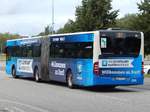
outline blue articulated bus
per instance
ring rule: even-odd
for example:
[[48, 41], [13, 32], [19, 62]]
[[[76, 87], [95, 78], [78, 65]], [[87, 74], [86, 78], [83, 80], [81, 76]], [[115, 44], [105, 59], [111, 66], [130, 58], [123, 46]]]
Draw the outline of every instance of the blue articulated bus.
[[12, 40], [8, 40], [6, 44], [6, 52], [7, 56], [6, 65], [6, 73], [15, 78], [24, 77], [33, 77], [37, 82], [41, 80], [46, 81], [55, 81], [67, 83], [67, 84], [71, 89], [74, 85], [85, 86], [105, 86], [112, 87], [124, 85], [138, 85], [143, 84], [143, 68], [144, 40], [144, 36], [142, 32], [123, 30], [101, 30], [97, 31], [66, 34], [59, 34], [40, 37], [28, 38], [18, 39]]

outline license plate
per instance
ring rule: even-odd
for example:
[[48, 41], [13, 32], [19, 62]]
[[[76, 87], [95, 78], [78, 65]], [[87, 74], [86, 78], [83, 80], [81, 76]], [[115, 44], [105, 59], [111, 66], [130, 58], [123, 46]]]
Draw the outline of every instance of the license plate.
[[116, 77], [115, 80], [121, 80], [119, 81], [125, 80], [128, 78], [122, 77]]

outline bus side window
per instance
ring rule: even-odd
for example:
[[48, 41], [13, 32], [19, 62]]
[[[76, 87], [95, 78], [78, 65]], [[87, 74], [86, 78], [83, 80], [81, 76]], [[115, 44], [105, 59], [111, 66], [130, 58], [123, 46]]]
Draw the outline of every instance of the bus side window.
[[13, 57], [17, 57], [17, 55], [18, 51], [17, 46], [12, 46], [11, 49], [10, 53], [11, 51], [11, 56]]
[[93, 47], [92, 43], [88, 43], [84, 48], [85, 53], [83, 54], [84, 56], [82, 57], [87, 58], [88, 58], [92, 59], [93, 57]]
[[22, 46], [22, 57], [27, 57], [27, 50], [26, 46]]
[[32, 57], [33, 55], [32, 56], [33, 52], [33, 48], [31, 44], [30, 46], [27, 46], [27, 57]]
[[50, 46], [50, 57], [53, 58], [62, 58], [63, 56], [64, 51], [62, 46], [61, 43], [52, 43]]
[[50, 56], [51, 58], [55, 58], [55, 44], [53, 43], [51, 43], [50, 48]]
[[75, 53], [73, 52], [75, 52], [74, 48], [74, 44], [72, 43], [65, 43], [64, 46], [64, 57], [67, 58], [74, 58], [75, 57]]
[[21, 50], [20, 46], [16, 46], [16, 57], [21, 57]]
[[6, 60], [9, 60], [11, 57], [11, 47], [7, 47], [6, 50]]
[[41, 45], [36, 45], [36, 44], [32, 46], [32, 51], [33, 49], [32, 53], [32, 57], [40, 57], [41, 55]]
[[53, 58], [79, 58], [83, 59], [84, 58], [88, 58], [88, 59], [93, 57], [93, 44], [92, 42], [86, 43], [75, 43], [71, 42], [73, 43], [52, 43], [50, 46], [50, 57]]
[[83, 50], [81, 49], [80, 48], [77, 54], [77, 58], [83, 58]]
[[64, 58], [64, 47], [63, 43], [56, 43], [55, 46], [55, 58]]
[[83, 43], [79, 43], [78, 45], [77, 52], [77, 55], [78, 53], [77, 58], [80, 58], [85, 59], [83, 58], [88, 59], [92, 59], [93, 57], [93, 43], [91, 42], [85, 43], [87, 42]]

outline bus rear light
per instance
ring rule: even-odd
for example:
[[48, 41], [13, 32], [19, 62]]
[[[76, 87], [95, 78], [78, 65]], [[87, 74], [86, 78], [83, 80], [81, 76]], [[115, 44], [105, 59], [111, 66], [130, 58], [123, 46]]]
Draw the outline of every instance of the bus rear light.
[[95, 75], [99, 75], [99, 64], [100, 63], [96, 62], [94, 63], [94, 67], [93, 71]]

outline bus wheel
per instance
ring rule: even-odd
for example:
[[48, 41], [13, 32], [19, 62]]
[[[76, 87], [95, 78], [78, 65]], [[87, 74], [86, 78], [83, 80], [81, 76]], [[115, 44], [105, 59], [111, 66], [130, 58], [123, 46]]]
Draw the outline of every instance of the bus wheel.
[[40, 82], [39, 72], [40, 71], [36, 68], [34, 72], [35, 81], [38, 82]]
[[67, 74], [67, 86], [71, 89], [75, 88], [74, 87], [73, 82], [73, 76], [71, 72], [69, 71]]
[[16, 74], [16, 70], [14, 66], [12, 69], [12, 76], [13, 78], [17, 78]]
[[147, 74], [150, 74], [150, 70], [148, 70]]
[[105, 86], [105, 89], [111, 89], [109, 90], [114, 89], [117, 87], [115, 86], [111, 85], [113, 86]]

